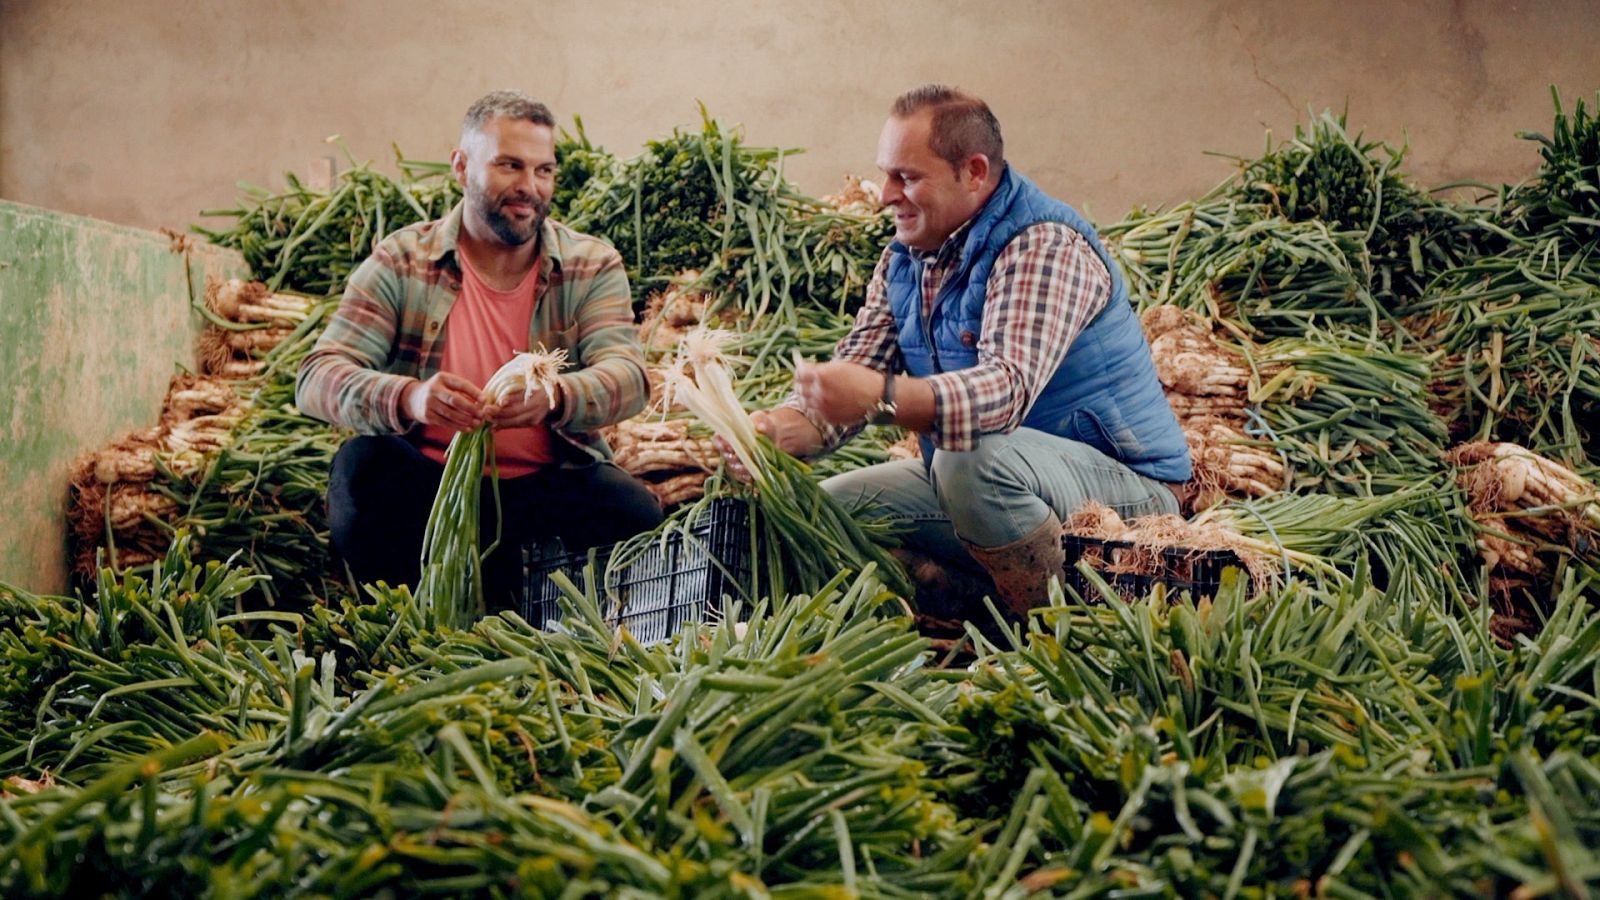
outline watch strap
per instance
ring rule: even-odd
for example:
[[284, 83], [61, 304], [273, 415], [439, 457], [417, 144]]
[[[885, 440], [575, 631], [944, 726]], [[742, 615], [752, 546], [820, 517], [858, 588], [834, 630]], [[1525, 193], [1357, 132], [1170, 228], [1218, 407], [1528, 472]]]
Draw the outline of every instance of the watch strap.
[[897, 411], [897, 406], [895, 398], [895, 374], [891, 371], [886, 371], [883, 391], [879, 399], [870, 412], [867, 420], [869, 424], [882, 425], [889, 425], [894, 424]]

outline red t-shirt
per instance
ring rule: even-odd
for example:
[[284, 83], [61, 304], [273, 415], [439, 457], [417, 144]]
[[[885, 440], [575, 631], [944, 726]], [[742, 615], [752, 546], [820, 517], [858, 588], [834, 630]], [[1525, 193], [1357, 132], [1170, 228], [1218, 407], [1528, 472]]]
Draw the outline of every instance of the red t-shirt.
[[[483, 281], [464, 256], [457, 251], [463, 278], [460, 292], [448, 315], [441, 370], [463, 377], [481, 388], [515, 353], [528, 351], [528, 340], [540, 267], [539, 257], [520, 284], [507, 291], [496, 290]], [[500, 477], [516, 477], [534, 472], [555, 461], [549, 425], [499, 429], [493, 433]], [[426, 456], [442, 464], [454, 431], [443, 426], [422, 425], [415, 443]]]

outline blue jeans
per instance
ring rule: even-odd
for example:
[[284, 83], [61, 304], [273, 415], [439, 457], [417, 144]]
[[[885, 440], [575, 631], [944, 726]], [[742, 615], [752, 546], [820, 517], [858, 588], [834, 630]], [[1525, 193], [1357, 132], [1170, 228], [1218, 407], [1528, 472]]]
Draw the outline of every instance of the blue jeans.
[[1091, 499], [1105, 504], [1125, 518], [1179, 512], [1177, 499], [1165, 483], [1141, 475], [1086, 444], [1023, 427], [1011, 433], [983, 435], [974, 450], [966, 452], [935, 451], [931, 467], [919, 459], [883, 463], [835, 476], [823, 482], [823, 487], [842, 503], [876, 503], [882, 514], [905, 527], [902, 545], [935, 558], [971, 568], [977, 565], [960, 540], [984, 548], [1002, 547], [1017, 541], [1037, 530], [1051, 513], [1064, 520]]

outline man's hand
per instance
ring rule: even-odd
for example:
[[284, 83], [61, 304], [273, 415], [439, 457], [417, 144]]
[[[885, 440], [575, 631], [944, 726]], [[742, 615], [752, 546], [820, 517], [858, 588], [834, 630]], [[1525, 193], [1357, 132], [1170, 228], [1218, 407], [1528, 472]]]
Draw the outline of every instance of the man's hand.
[[[769, 411], [758, 411], [751, 413], [750, 419], [757, 432], [766, 435], [779, 448], [792, 455], [803, 458], [813, 455], [821, 450], [823, 436], [798, 410], [787, 407], [780, 407]], [[723, 457], [731, 474], [738, 480], [748, 482], [752, 480], [752, 476], [726, 441], [719, 436], [714, 439], [714, 444]]]
[[856, 425], [866, 419], [883, 394], [885, 373], [863, 365], [840, 361], [822, 363], [797, 365], [795, 372], [795, 388], [797, 395], [808, 411], [830, 424], [842, 426]]
[[415, 423], [445, 427], [458, 431], [470, 431], [482, 424], [484, 417], [483, 407], [479, 400], [479, 388], [460, 376], [440, 371], [425, 381], [414, 381], [406, 386], [401, 396], [401, 405], [407, 417]]
[[[543, 389], [536, 388], [526, 399], [515, 394], [502, 405], [489, 404], [484, 409], [484, 417], [497, 428], [530, 427], [542, 424], [554, 413], [555, 407]], [[559, 384], [556, 386], [556, 396], [558, 405], [561, 397]]]

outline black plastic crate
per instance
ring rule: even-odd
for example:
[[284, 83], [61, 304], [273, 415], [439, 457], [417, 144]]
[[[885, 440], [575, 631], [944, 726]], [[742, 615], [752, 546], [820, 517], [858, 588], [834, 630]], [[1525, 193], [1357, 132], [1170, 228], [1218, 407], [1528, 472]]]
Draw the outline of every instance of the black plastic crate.
[[640, 643], [651, 644], [673, 636], [684, 623], [714, 621], [723, 615], [722, 596], [743, 597], [749, 591], [751, 567], [750, 552], [749, 505], [739, 500], [720, 498], [713, 501], [686, 535], [679, 530], [651, 543], [637, 559], [607, 576], [606, 569], [616, 544], [584, 553], [553, 552], [536, 542], [523, 547], [526, 578], [519, 614], [536, 627], [546, 627], [561, 617], [560, 589], [549, 577], [561, 570], [581, 589], [585, 588], [584, 570], [592, 561], [603, 615], [613, 628], [623, 624]]
[[1197, 602], [1202, 596], [1214, 597], [1220, 588], [1223, 572], [1228, 567], [1243, 568], [1236, 554], [1226, 550], [1201, 550], [1179, 547], [1155, 549], [1139, 547], [1128, 541], [1098, 539], [1067, 534], [1063, 538], [1065, 553], [1064, 583], [1087, 601], [1096, 602], [1102, 596], [1086, 575], [1078, 571], [1078, 561], [1085, 561], [1123, 600], [1134, 600], [1148, 595], [1158, 583], [1167, 586], [1169, 597], [1175, 599], [1185, 591]]

